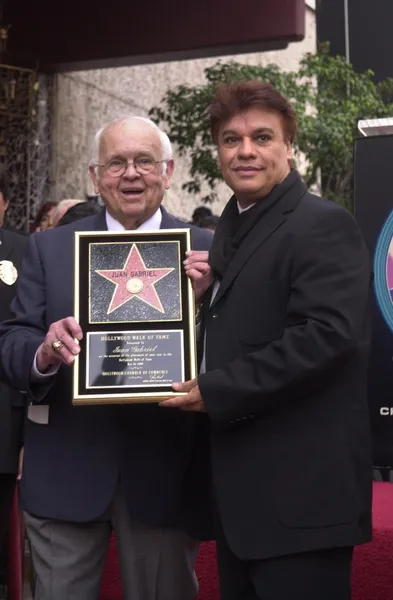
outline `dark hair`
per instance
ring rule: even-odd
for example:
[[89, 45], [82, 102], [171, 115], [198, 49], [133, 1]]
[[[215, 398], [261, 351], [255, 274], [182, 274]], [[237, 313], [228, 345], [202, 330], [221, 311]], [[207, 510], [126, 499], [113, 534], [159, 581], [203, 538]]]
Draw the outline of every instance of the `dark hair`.
[[219, 219], [219, 217], [215, 215], [211, 215], [204, 218], [199, 222], [199, 227], [203, 229], [215, 229], [217, 226]]
[[57, 206], [57, 203], [52, 201], [47, 201], [42, 204], [37, 213], [35, 218], [32, 223], [30, 228], [30, 232], [32, 232], [36, 231], [37, 227], [39, 227], [42, 220], [46, 215], [51, 210]]
[[97, 214], [103, 209], [103, 208], [92, 202], [82, 202], [70, 207], [64, 214], [58, 222], [56, 227], [63, 226], [83, 218]]
[[3, 196], [5, 202], [9, 201], [10, 192], [9, 187], [9, 181], [5, 166], [1, 166], [0, 169], [0, 192]]
[[211, 135], [214, 143], [218, 143], [218, 132], [220, 124], [226, 121], [241, 111], [246, 110], [252, 107], [259, 107], [279, 113], [283, 119], [284, 125], [284, 133], [286, 141], [294, 142], [298, 129], [298, 119], [295, 111], [287, 98], [283, 96], [280, 92], [269, 83], [258, 81], [242, 81], [235, 83], [221, 83], [216, 86], [215, 94], [209, 109]]
[[205, 218], [213, 215], [211, 209], [203, 205], [198, 207], [194, 210], [192, 217], [192, 223], [195, 225], [199, 225], [200, 221]]

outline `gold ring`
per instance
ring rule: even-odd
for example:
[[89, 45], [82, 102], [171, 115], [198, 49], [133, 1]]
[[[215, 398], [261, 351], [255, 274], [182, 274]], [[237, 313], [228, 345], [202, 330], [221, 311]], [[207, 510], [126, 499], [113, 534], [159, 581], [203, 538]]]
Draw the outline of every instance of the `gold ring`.
[[56, 340], [52, 342], [52, 347], [54, 351], [54, 352], [58, 353], [64, 345], [62, 341], [58, 339], [56, 339]]

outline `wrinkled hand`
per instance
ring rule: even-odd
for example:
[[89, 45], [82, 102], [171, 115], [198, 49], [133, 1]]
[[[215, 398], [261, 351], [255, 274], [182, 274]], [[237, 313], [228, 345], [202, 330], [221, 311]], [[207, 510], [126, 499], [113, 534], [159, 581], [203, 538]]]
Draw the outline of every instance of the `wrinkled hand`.
[[199, 387], [197, 383], [197, 378], [183, 383], [173, 383], [172, 388], [177, 392], [186, 392], [186, 395], [168, 399], [161, 402], [159, 406], [173, 408], [178, 408], [185, 411], [205, 412], [205, 408], [203, 400], [200, 393]]
[[[73, 317], [66, 318], [51, 324], [44, 341], [37, 350], [37, 369], [43, 374], [51, 365], [60, 365], [62, 362], [71, 366], [80, 350], [79, 345], [74, 339], [81, 340], [83, 336], [81, 327]], [[56, 340], [60, 340], [63, 344], [62, 348], [56, 353], [51, 344]]]
[[208, 288], [211, 286], [214, 280], [213, 272], [208, 262], [208, 251], [189, 251], [186, 253], [187, 257], [183, 264], [184, 264], [186, 274], [190, 277], [197, 302], [199, 301]]

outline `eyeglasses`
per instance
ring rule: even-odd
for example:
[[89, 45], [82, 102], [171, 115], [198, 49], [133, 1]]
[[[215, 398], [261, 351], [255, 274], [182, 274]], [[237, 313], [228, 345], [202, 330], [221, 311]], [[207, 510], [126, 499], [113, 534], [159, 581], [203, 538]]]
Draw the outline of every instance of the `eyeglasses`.
[[142, 175], [146, 175], [152, 173], [155, 169], [157, 164], [160, 163], [167, 162], [164, 160], [155, 161], [149, 158], [145, 157], [141, 157], [129, 161], [117, 159], [110, 160], [109, 162], [103, 165], [98, 164], [97, 166], [104, 168], [105, 172], [109, 175], [113, 177], [121, 177], [125, 173], [128, 168], [130, 164], [132, 164], [136, 172]]

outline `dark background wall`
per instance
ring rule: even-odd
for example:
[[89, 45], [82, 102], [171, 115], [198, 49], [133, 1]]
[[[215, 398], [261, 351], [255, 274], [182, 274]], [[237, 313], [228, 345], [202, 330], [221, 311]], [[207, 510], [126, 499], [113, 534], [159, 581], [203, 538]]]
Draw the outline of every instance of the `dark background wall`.
[[161, 61], [283, 48], [290, 42], [303, 39], [305, 27], [305, 0], [243, 0], [239, 3], [226, 0], [152, 0], [145, 2], [130, 0], [117, 0], [111, 3], [92, 0], [0, 0], [0, 7], [4, 5], [3, 24], [13, 24], [9, 31], [8, 60], [22, 66], [38, 68], [42, 71], [56, 71], [137, 64]]
[[[380, 81], [388, 77], [393, 77], [393, 0], [348, 0], [349, 23], [350, 59], [356, 70], [361, 71], [372, 69], [375, 74], [376, 80]], [[345, 55], [344, 0], [317, 0], [317, 35], [319, 41], [330, 41], [332, 54], [338, 54]]]

